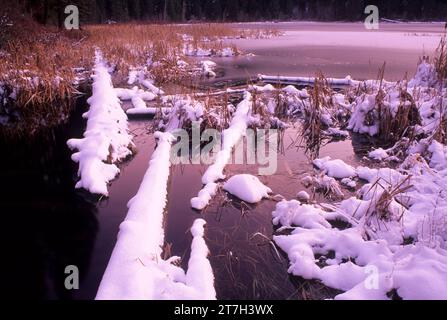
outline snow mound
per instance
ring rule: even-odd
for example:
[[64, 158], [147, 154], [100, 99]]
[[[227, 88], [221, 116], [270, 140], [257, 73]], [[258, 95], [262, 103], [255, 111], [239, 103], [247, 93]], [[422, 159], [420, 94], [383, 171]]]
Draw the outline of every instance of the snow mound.
[[411, 87], [415, 87], [419, 86], [426, 87], [433, 87], [437, 82], [437, 74], [434, 66], [427, 61], [427, 59], [424, 59], [419, 65], [417, 69], [417, 71], [413, 79], [410, 80], [408, 84]]
[[310, 196], [307, 192], [303, 190], [303, 191], [298, 192], [297, 195], [298, 200], [304, 202], [308, 202], [310, 200]]
[[441, 170], [447, 169], [447, 146], [445, 146], [435, 140], [433, 140], [433, 141], [429, 147], [428, 146], [428, 151], [432, 153], [430, 164], [430, 166], [436, 169]]
[[341, 184], [347, 187], [355, 189], [357, 185], [356, 181], [353, 180], [349, 178], [344, 178], [341, 180]]
[[344, 195], [337, 180], [322, 173], [318, 176], [313, 177], [311, 176], [307, 176], [302, 179], [302, 183], [307, 187], [314, 187], [316, 191], [322, 192], [325, 196], [332, 197], [332, 195], [339, 198], [343, 198]]
[[[326, 285], [346, 292], [335, 297], [335, 299], [388, 299], [388, 294], [395, 290], [400, 297], [406, 299], [447, 299], [447, 278], [445, 270], [447, 263], [445, 251], [432, 249], [421, 246], [413, 246], [399, 247], [394, 250], [390, 250], [385, 241], [365, 241], [360, 234], [350, 229], [345, 230], [314, 228], [296, 228], [290, 236], [275, 236], [274, 241], [288, 254], [290, 261], [289, 272], [297, 276], [301, 276], [306, 279], [319, 279]], [[316, 263], [316, 254], [326, 254], [330, 251], [336, 251], [336, 258], [326, 260], [327, 266], [319, 267]]]
[[385, 159], [389, 158], [387, 151], [382, 148], [380, 148], [373, 150], [368, 153], [368, 157], [375, 160], [381, 161]]
[[326, 130], [323, 131], [323, 134], [337, 138], [345, 138], [349, 137], [349, 132], [345, 130], [341, 130], [336, 128], [331, 127]]
[[223, 189], [232, 194], [240, 199], [249, 203], [256, 203], [260, 201], [264, 198], [267, 198], [272, 191], [272, 190], [263, 184], [257, 177], [247, 174], [240, 174], [232, 177], [224, 184]]
[[[379, 133], [379, 125], [375, 111], [376, 99], [377, 94], [366, 94], [362, 96], [357, 98], [353, 105], [354, 107], [354, 112], [349, 120], [348, 129], [362, 134], [368, 134], [373, 137]], [[373, 119], [373, 121], [366, 121], [368, 113]]]
[[339, 159], [331, 160], [330, 156], [319, 159], [315, 159], [312, 163], [326, 174], [331, 177], [340, 179], [352, 177], [356, 175], [356, 172], [354, 168], [343, 161]]
[[216, 67], [216, 63], [212, 61], [208, 60], [206, 60], [200, 62], [202, 71], [202, 75], [206, 77], [216, 77], [216, 72], [215, 74], [214, 70]]
[[273, 218], [273, 225], [278, 225], [279, 224], [283, 226], [296, 226], [301, 225], [308, 228], [317, 228], [330, 227], [330, 225], [324, 218], [322, 214], [322, 210], [315, 207], [311, 205], [303, 204], [296, 200], [287, 201], [283, 200], [277, 204], [276, 209], [272, 214]]

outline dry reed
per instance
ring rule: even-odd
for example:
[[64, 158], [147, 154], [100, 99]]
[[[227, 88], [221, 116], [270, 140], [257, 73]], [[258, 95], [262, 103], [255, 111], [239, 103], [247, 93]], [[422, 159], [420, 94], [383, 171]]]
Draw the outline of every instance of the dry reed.
[[[30, 33], [14, 34], [12, 28], [9, 37], [2, 34], [4, 45], [0, 44], [1, 63], [0, 70], [0, 116], [8, 119], [8, 124], [0, 127], [0, 135], [30, 135], [40, 128], [58, 124], [67, 119], [78, 91], [80, 76], [86, 81], [91, 69], [95, 49], [99, 47], [114, 69], [114, 81], [120, 83], [126, 79], [131, 69], [140, 68], [144, 71], [149, 66], [150, 77], [159, 84], [187, 82], [188, 72], [178, 65], [179, 60], [188, 60], [183, 51], [185, 42], [191, 42], [198, 47], [217, 51], [222, 49], [223, 45], [220, 39], [225, 38], [257, 37], [274, 34], [274, 31], [247, 31], [237, 29], [225, 24], [160, 25], [154, 24], [87, 25], [82, 31], [59, 31], [39, 26], [28, 19]], [[149, 65], [149, 60], [155, 63]]]

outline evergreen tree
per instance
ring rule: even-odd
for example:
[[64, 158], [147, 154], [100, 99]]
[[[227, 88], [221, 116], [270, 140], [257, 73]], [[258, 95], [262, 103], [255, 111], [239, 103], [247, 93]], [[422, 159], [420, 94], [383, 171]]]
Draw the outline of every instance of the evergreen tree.
[[102, 23], [110, 19], [119, 22], [133, 20], [157, 21], [162, 19], [172, 21], [196, 20], [217, 21], [247, 21], [269, 19], [336, 20], [357, 21], [365, 18], [364, 9], [368, 4], [377, 5], [380, 11], [380, 16], [393, 19], [428, 20], [443, 20], [447, 14], [447, 3], [443, 0], [1, 0], [20, 7], [22, 11], [29, 14], [42, 24], [49, 24], [62, 26], [65, 15], [64, 10], [66, 5], [71, 4], [79, 6], [81, 23]]

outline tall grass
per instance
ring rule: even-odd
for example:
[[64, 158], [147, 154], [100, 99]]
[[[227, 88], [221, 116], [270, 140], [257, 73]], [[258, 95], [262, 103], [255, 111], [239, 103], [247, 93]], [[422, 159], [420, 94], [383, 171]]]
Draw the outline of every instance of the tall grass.
[[436, 56], [434, 60], [435, 69], [437, 73], [439, 79], [441, 83], [442, 86], [447, 76], [447, 47], [446, 34], [444, 34], [444, 35], [441, 39], [436, 50]]
[[[436, 52], [437, 55], [434, 60], [435, 68], [438, 75], [438, 79], [440, 83], [440, 87], [441, 93], [444, 88], [447, 75], [447, 45], [446, 34], [441, 38], [441, 39]], [[447, 113], [445, 109], [446, 107], [443, 103], [444, 99], [440, 99], [439, 106], [439, 113], [440, 115], [439, 124], [434, 134], [433, 138], [444, 144], [447, 144]], [[447, 25], [445, 31], [447, 33]]]
[[[26, 135], [31, 134], [40, 128], [55, 125], [66, 119], [72, 107], [73, 100], [78, 93], [79, 71], [86, 70], [85, 79], [88, 79], [88, 73], [91, 69], [95, 49], [100, 48], [108, 62], [114, 67], [114, 79], [118, 84], [126, 79], [130, 69], [139, 68], [150, 73], [151, 78], [159, 84], [168, 83], [182, 83], [189, 77], [188, 72], [177, 65], [179, 60], [189, 60], [182, 52], [185, 41], [194, 43], [196, 47], [219, 50], [223, 45], [220, 39], [228, 38], [252, 37], [272, 34], [274, 31], [246, 31], [237, 29], [225, 24], [162, 25], [158, 24], [135, 24], [93, 25], [87, 26], [81, 31], [60, 32], [54, 29], [41, 27], [29, 19], [25, 20], [30, 31], [17, 34], [11, 28], [9, 36], [1, 35], [5, 42], [0, 45], [0, 98], [0, 116], [8, 118], [8, 125], [0, 125], [0, 135]], [[156, 63], [148, 64], [149, 60]]]
[[79, 93], [76, 83], [76, 66], [90, 70], [93, 52], [92, 48], [80, 45], [78, 41], [83, 37], [82, 32], [68, 34], [56, 32], [52, 30], [47, 30], [36, 37], [31, 33], [30, 38], [24, 37], [7, 41], [3, 49], [2, 63], [0, 63], [0, 88], [3, 93], [0, 100], [0, 115], [9, 117], [10, 123], [0, 127], [0, 135], [32, 135], [40, 126], [51, 126], [59, 123], [66, 118], [73, 104], [73, 97]]
[[320, 148], [324, 138], [321, 132], [326, 128], [323, 122], [322, 124], [323, 109], [329, 110], [332, 109], [332, 96], [333, 92], [327, 80], [320, 71], [316, 76], [314, 85], [311, 92], [310, 99], [310, 104], [304, 108], [303, 117], [303, 124], [301, 130], [301, 145], [304, 141], [305, 153], [307, 154], [313, 159], [317, 158], [319, 154]]

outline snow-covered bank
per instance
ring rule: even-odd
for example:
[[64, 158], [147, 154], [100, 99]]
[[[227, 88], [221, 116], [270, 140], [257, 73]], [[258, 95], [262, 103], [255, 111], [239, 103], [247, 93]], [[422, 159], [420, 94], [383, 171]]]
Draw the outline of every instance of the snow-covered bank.
[[[359, 178], [369, 182], [358, 191], [358, 196], [342, 201], [334, 212], [329, 212], [316, 205], [307, 205], [295, 200], [280, 202], [273, 213], [273, 223], [294, 229], [290, 235], [275, 236], [274, 240], [280, 248], [286, 252], [290, 261], [289, 273], [308, 279], [318, 279], [328, 286], [346, 292], [337, 296], [336, 299], [388, 299], [397, 296], [404, 299], [447, 299], [447, 186], [445, 182], [447, 175], [447, 157], [440, 144], [433, 142], [432, 149], [431, 168], [419, 154], [410, 155], [396, 171], [390, 168], [374, 169], [359, 167], [355, 169], [355, 173]], [[331, 226], [333, 220], [344, 220], [349, 226], [344, 229]], [[325, 168], [332, 166], [328, 159], [324, 159]], [[335, 167], [349, 168], [345, 164], [338, 163]], [[335, 176], [339, 173], [334, 171], [328, 173]]]
[[208, 249], [203, 238], [205, 221], [201, 219], [196, 220], [191, 230], [193, 237], [190, 259], [187, 272], [174, 264], [180, 257], [172, 257], [166, 260], [162, 259], [162, 247], [164, 243], [164, 230], [163, 225], [164, 211], [167, 199], [167, 185], [169, 176], [171, 144], [174, 140], [174, 136], [170, 133], [159, 133], [155, 135], [158, 140], [158, 145], [152, 156], [149, 166], [137, 194], [128, 202], [129, 210], [125, 220], [121, 225], [117, 242], [99, 288], [96, 299], [215, 299], [216, 295], [213, 284], [214, 278], [212, 270], [207, 258]]
[[100, 52], [96, 52], [92, 91], [92, 96], [87, 100], [90, 106], [89, 111], [82, 116], [88, 119], [86, 130], [82, 139], [71, 139], [66, 142], [71, 150], [78, 150], [72, 156], [73, 161], [78, 162], [79, 166], [78, 175], [80, 179], [75, 188], [83, 188], [92, 193], [105, 195], [108, 196], [107, 184], [118, 175], [120, 170], [114, 163], [121, 161], [132, 154], [133, 145], [131, 136], [128, 132], [127, 116], [122, 109], [116, 92], [113, 87], [111, 77], [108, 72], [106, 64]]
[[[374, 81], [355, 82], [351, 79], [328, 79], [328, 84], [348, 86], [340, 93], [318, 87], [322, 106], [330, 117], [320, 117], [320, 125], [328, 125], [342, 113], [345, 118], [345, 125], [350, 131], [375, 137], [379, 141], [392, 146], [386, 149], [379, 147], [367, 153], [370, 158], [381, 161], [382, 168], [352, 167], [341, 160], [328, 157], [316, 159], [312, 162], [321, 172], [314, 177], [310, 176], [303, 178], [303, 185], [311, 185], [344, 199], [340, 184], [350, 188], [356, 188], [357, 180], [366, 182], [354, 196], [335, 204], [334, 208], [292, 200], [279, 203], [273, 213], [273, 224], [283, 226], [279, 230], [292, 229], [291, 233], [274, 236], [275, 243], [288, 255], [290, 262], [289, 273], [307, 279], [318, 279], [327, 286], [343, 291], [336, 299], [447, 299], [447, 161], [447, 149], [445, 145], [447, 133], [445, 99], [447, 92], [440, 83], [435, 67], [425, 57], [420, 64], [413, 79], [396, 82]], [[269, 80], [305, 82], [318, 82], [316, 78], [264, 77]], [[402, 164], [396, 169], [388, 168], [390, 160]], [[296, 110], [308, 107], [308, 101], [301, 100]], [[308, 197], [302, 195], [303, 202], [307, 202]], [[295, 107], [289, 102], [289, 109]], [[333, 223], [337, 220], [345, 223]]]
[[[410, 151], [424, 153], [425, 138], [430, 140], [436, 135], [446, 135], [447, 109], [444, 105], [447, 95], [447, 91], [440, 86], [436, 69], [427, 57], [424, 57], [418, 67], [415, 75], [412, 79], [395, 82], [390, 82], [382, 80], [374, 80], [358, 81], [347, 78], [343, 79], [304, 77], [260, 76], [261, 79], [284, 84], [291, 83], [312, 83], [318, 90], [298, 90], [290, 85], [282, 89], [280, 96], [286, 105], [287, 115], [296, 115], [306, 123], [305, 113], [312, 115], [315, 110], [319, 112], [321, 130], [317, 134], [323, 138], [334, 137], [348, 137], [349, 133], [345, 129], [355, 133], [365, 134], [391, 145], [388, 149], [380, 148], [369, 153], [370, 157], [377, 160], [396, 161], [402, 161]], [[331, 86], [344, 86], [342, 90], [336, 92]], [[318, 96], [312, 98], [313, 93]]]

